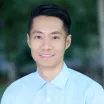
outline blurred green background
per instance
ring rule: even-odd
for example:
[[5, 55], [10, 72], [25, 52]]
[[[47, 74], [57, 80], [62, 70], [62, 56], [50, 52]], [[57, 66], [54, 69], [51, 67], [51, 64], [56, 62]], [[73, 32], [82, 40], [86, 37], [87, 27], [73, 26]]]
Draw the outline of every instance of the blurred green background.
[[[99, 10], [98, 0], [52, 0], [51, 1], [47, 0], [0, 0], [0, 99], [6, 87], [10, 84], [17, 79], [34, 71], [36, 71], [36, 65], [32, 58], [31, 57], [29, 48], [28, 48], [26, 40], [27, 28], [29, 17], [32, 9], [39, 4], [44, 3], [54, 3], [64, 8], [68, 11], [71, 18], [72, 23], [71, 27], [72, 41], [71, 47], [66, 51], [65, 56], [65, 61], [68, 66], [84, 74], [85, 74], [95, 80], [102, 85], [104, 84], [104, 71], [102, 59], [103, 55], [103, 50], [101, 50], [103, 44], [100, 44], [102, 40], [101, 33], [99, 28], [103, 28], [101, 27], [100, 26], [100, 15], [103, 15], [101, 11], [101, 14], [98, 12], [102, 10], [100, 8]], [[100, 1], [104, 3], [104, 1], [99, 0]]]

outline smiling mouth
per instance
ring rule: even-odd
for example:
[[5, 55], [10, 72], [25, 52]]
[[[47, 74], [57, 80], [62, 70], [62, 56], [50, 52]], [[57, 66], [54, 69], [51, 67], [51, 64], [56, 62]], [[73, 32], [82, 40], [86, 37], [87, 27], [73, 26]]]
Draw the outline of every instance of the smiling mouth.
[[39, 56], [43, 58], [45, 59], [48, 59], [53, 57], [55, 55], [53, 54], [43, 54]]

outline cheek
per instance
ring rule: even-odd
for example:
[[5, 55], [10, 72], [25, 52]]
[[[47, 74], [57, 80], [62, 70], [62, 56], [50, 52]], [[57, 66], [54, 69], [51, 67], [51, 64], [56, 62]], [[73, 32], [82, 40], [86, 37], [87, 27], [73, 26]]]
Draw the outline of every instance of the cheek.
[[31, 54], [34, 59], [37, 55], [39, 48], [38, 50], [38, 45], [37, 45], [33, 43], [31, 45]]
[[36, 50], [41, 46], [41, 42], [32, 41], [31, 44], [31, 50]]
[[61, 54], [65, 52], [65, 42], [60, 42], [56, 44], [54, 44], [54, 46], [56, 51], [60, 53], [58, 54], [62, 53]]

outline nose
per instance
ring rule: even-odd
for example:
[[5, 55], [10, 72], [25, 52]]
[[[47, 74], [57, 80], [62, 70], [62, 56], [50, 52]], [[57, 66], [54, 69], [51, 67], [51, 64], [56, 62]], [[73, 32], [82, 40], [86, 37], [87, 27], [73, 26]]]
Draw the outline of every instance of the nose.
[[43, 40], [42, 49], [45, 50], [51, 50], [52, 48], [51, 40], [48, 38], [44, 39]]

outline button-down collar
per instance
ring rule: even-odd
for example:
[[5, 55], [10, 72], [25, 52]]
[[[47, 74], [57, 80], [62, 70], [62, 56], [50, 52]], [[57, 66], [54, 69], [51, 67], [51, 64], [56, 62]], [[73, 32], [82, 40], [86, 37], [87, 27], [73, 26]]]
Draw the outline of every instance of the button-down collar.
[[61, 71], [50, 83], [60, 88], [64, 88], [68, 79], [69, 71], [67, 70], [69, 70], [66, 65], [65, 62]]
[[[49, 83], [50, 83], [56, 86], [56, 87], [63, 88], [65, 87], [68, 77], [68, 75], [69, 71], [67, 70], [69, 70], [66, 65], [65, 62], [63, 66], [63, 67], [60, 73], [51, 81]], [[49, 82], [46, 82], [43, 78], [41, 78], [37, 70], [35, 77], [35, 82], [38, 82], [35, 84], [35, 88], [38, 89], [42, 88], [46, 83], [47, 83]]]

